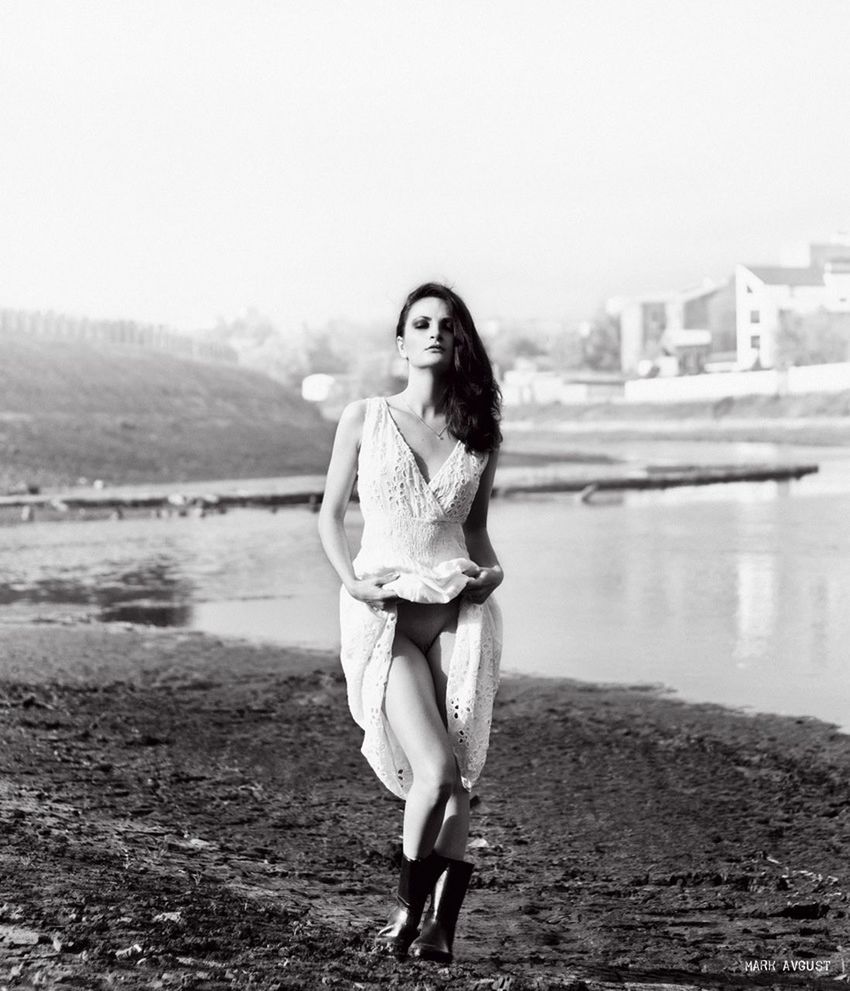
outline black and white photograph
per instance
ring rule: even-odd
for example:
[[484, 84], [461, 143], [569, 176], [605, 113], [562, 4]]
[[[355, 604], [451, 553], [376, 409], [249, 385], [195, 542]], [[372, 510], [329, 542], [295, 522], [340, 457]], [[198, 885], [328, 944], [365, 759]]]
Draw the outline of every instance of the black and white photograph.
[[33, 0], [0, 1], [0, 991], [556, 991], [712, 991], [850, 986], [850, 4], [843, 0]]

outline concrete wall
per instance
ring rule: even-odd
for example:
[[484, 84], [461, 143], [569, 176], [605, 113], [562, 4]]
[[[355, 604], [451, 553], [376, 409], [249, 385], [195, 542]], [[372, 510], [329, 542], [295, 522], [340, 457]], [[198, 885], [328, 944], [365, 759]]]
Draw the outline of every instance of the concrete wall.
[[624, 386], [620, 380], [606, 381], [573, 381], [557, 372], [520, 369], [512, 369], [505, 373], [500, 383], [504, 406], [514, 406], [526, 404], [545, 404], [556, 403], [568, 405], [622, 398]]
[[788, 370], [788, 391], [793, 393], [832, 392], [850, 390], [850, 362], [823, 365], [816, 365], [793, 367]]
[[816, 393], [850, 390], [850, 362], [833, 364], [793, 367], [784, 372], [773, 370], [708, 374], [662, 379], [633, 380], [625, 383], [625, 400], [637, 402], [681, 402], [719, 399], [731, 396]]
[[555, 373], [521, 369], [513, 369], [506, 372], [501, 383], [503, 401], [506, 406], [538, 403], [581, 402], [587, 398], [586, 388], [580, 385], [576, 387], [566, 384]]

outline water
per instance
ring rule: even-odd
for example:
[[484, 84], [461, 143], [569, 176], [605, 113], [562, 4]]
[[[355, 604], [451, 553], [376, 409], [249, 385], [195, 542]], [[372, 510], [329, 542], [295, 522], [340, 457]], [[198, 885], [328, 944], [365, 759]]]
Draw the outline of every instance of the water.
[[[594, 681], [667, 686], [686, 699], [827, 719], [850, 731], [850, 463], [846, 449], [781, 450], [786, 459], [822, 462], [821, 474], [798, 482], [730, 485], [602, 497], [599, 505], [584, 506], [569, 495], [493, 500], [490, 531], [508, 577], [498, 594], [505, 618], [504, 669]], [[336, 615], [337, 580], [323, 558], [316, 534], [316, 517], [306, 509], [294, 508], [276, 514], [250, 509], [203, 518], [101, 520], [66, 524], [37, 523], [0, 529], [0, 622], [61, 614], [192, 627], [221, 635], [332, 649], [338, 646]], [[619, 455], [652, 460], [768, 460], [774, 449], [757, 445], [682, 445], [620, 444]], [[352, 508], [348, 527], [353, 545], [359, 540], [359, 513]]]

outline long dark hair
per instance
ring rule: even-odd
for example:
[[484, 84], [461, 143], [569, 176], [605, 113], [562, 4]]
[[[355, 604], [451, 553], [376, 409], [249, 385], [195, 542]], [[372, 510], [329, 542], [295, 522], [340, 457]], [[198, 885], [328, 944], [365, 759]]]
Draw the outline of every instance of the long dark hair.
[[490, 452], [499, 447], [503, 438], [499, 426], [501, 415], [501, 392], [496, 382], [490, 361], [466, 304], [453, 290], [443, 284], [430, 282], [419, 286], [409, 294], [400, 313], [396, 330], [396, 337], [403, 337], [409, 311], [414, 304], [423, 298], [437, 298], [446, 303], [452, 318], [454, 335], [453, 371], [448, 380], [444, 411], [451, 433], [463, 442], [468, 451]]

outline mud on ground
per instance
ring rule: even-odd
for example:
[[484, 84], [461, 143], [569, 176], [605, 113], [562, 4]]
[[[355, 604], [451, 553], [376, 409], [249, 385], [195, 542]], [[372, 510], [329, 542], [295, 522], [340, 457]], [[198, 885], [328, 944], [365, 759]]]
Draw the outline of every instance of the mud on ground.
[[[0, 626], [0, 988], [266, 989], [373, 988], [517, 991], [548, 988], [838, 986], [850, 976], [848, 921], [850, 822], [850, 738], [814, 721], [743, 715], [714, 707], [685, 705], [656, 692], [521, 678], [506, 680], [500, 693], [487, 769], [476, 797], [470, 855], [477, 863], [451, 968], [388, 959], [371, 950], [370, 937], [387, 912], [399, 851], [401, 804], [378, 785], [359, 753], [360, 733], [347, 712], [344, 685], [333, 658], [170, 631], [84, 626]], [[776, 961], [777, 971], [747, 972], [757, 960]]]

